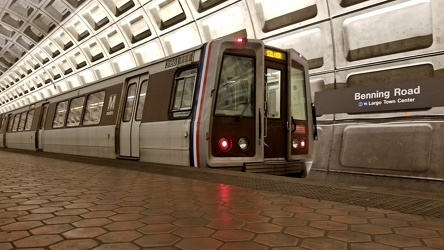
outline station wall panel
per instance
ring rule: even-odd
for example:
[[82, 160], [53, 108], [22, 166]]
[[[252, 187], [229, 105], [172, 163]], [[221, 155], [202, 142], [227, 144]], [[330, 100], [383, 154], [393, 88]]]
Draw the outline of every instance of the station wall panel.
[[215, 13], [210, 14], [197, 20], [197, 25], [202, 38], [202, 42], [206, 42], [217, 38], [230, 36], [237, 37], [254, 37], [254, 32], [252, 24], [248, 15], [248, 10], [245, 3], [239, 2], [241, 3], [234, 4], [219, 11]]
[[[384, 124], [356, 123], [341, 124], [334, 127], [329, 163], [328, 164], [328, 171], [338, 173], [356, 173], [373, 175], [377, 176], [411, 178], [416, 179], [434, 179], [439, 180], [444, 178], [444, 171], [441, 166], [440, 162], [444, 160], [441, 153], [444, 149], [442, 140], [434, 140], [431, 138], [442, 138], [444, 131], [444, 123], [440, 122], [417, 122], [411, 121], [408, 125], [393, 120]], [[317, 165], [315, 169], [321, 167]]]
[[444, 2], [433, 0], [411, 0], [409, 1], [395, 1], [373, 7], [355, 12], [333, 19], [333, 27], [337, 69], [354, 66], [405, 58], [428, 53], [432, 53], [444, 49], [442, 27], [444, 23], [444, 18], [438, 10], [444, 9]]
[[297, 1], [275, 0], [245, 0], [248, 4], [251, 18], [255, 29], [256, 37], [260, 39], [264, 39], [270, 36], [291, 31], [289, 30], [300, 28], [323, 20], [328, 19], [328, 10], [326, 0], [303, 0]]
[[333, 41], [330, 22], [326, 21], [318, 24], [286, 33], [275, 37], [264, 39], [265, 44], [278, 47], [279, 48], [294, 49], [300, 53], [309, 60], [310, 74], [316, 74], [326, 72], [332, 72], [334, 69]]

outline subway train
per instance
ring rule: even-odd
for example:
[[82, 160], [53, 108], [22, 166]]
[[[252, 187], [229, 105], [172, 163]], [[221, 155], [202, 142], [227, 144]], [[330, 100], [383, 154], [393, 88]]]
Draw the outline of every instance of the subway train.
[[143, 162], [198, 167], [222, 168], [252, 172], [305, 177], [310, 170], [316, 133], [316, 118], [312, 104], [307, 60], [293, 49], [286, 50], [265, 46], [261, 40], [241, 38], [226, 38], [215, 40], [194, 48], [121, 73], [16, 110], [1, 115], [0, 147], [108, 158], [119, 158], [137, 160]]

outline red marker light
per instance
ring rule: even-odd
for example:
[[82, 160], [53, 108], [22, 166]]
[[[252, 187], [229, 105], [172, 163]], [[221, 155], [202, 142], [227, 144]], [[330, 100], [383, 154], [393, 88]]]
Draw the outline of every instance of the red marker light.
[[302, 149], [306, 147], [306, 143], [305, 139], [303, 139], [300, 141], [300, 145]]
[[224, 151], [228, 151], [230, 149], [231, 145], [230, 140], [226, 138], [221, 138], [219, 141], [219, 145], [220, 149]]
[[239, 37], [241, 38], [236, 38], [235, 43], [236, 41], [236, 44], [240, 45], [244, 45], [245, 44], [247, 39], [245, 38]]

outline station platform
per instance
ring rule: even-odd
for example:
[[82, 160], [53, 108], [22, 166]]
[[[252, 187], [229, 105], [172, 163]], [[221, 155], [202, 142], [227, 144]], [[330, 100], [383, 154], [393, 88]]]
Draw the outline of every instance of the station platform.
[[117, 249], [121, 250], [144, 249], [215, 249], [219, 250], [292, 249], [322, 249], [383, 250], [400, 249], [407, 250], [444, 249], [444, 194], [361, 186], [276, 176], [210, 169], [203, 169], [149, 164], [132, 161], [103, 159], [7, 149], [0, 149], [0, 250], [13, 249]]

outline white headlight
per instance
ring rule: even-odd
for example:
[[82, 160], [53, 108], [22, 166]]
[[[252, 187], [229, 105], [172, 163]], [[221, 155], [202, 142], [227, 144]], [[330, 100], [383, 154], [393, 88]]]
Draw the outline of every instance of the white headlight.
[[248, 148], [248, 141], [247, 139], [242, 137], [242, 138], [239, 139], [238, 144], [239, 148], [244, 151]]
[[292, 142], [292, 146], [295, 150], [296, 149], [299, 147], [299, 141], [297, 139], [293, 139]]

